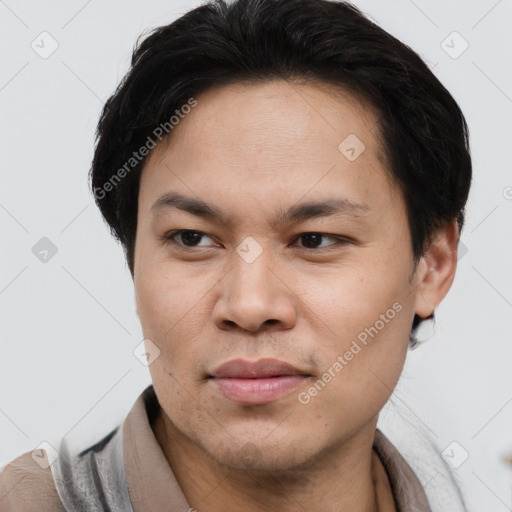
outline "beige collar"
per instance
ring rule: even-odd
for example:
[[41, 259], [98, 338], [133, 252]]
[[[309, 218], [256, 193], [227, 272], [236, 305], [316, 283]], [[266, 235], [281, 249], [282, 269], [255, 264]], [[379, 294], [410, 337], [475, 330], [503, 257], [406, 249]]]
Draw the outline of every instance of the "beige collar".
[[[189, 505], [161, 448], [154, 434], [151, 426], [160, 409], [153, 386], [149, 385], [139, 396], [123, 423], [123, 448], [127, 483], [132, 504], [135, 512], [144, 512], [148, 510], [165, 510], [169, 512], [182, 512], [189, 509]], [[373, 447], [372, 474], [374, 479], [379, 507], [378, 512], [431, 512], [426, 495], [416, 475], [401, 455], [380, 430], [376, 429]]]

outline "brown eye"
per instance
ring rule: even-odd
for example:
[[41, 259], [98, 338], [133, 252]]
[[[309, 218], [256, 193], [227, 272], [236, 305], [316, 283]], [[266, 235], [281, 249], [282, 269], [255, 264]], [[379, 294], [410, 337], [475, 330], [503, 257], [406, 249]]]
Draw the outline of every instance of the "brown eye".
[[191, 230], [179, 230], [168, 233], [165, 237], [166, 243], [171, 242], [183, 247], [202, 247], [202, 245], [198, 245], [202, 238], [206, 237], [209, 238], [205, 233], [199, 231]]
[[[298, 236], [296, 240], [303, 239], [303, 244], [302, 248], [313, 250], [318, 249], [322, 250], [326, 247], [329, 247], [336, 244], [336, 242], [347, 242], [342, 238], [337, 236], [324, 234], [324, 233], [311, 232], [309, 233], [304, 233]], [[322, 239], [330, 239], [335, 241], [335, 242], [322, 247]]]

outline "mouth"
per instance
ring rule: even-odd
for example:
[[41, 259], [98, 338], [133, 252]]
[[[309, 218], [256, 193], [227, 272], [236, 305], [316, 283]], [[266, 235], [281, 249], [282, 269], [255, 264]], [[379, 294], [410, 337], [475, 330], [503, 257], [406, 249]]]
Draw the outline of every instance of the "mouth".
[[285, 362], [274, 359], [263, 359], [253, 362], [238, 359], [227, 362], [218, 367], [208, 378], [220, 393], [225, 397], [239, 404], [246, 405], [264, 404], [276, 401], [289, 394], [303, 384], [312, 375]]

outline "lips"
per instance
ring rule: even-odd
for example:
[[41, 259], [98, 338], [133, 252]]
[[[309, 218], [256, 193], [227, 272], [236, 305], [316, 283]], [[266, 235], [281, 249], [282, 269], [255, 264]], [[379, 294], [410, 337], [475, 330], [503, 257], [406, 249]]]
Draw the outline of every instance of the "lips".
[[227, 398], [239, 404], [263, 404], [276, 401], [285, 396], [305, 382], [311, 375], [285, 362], [274, 359], [263, 359], [253, 362], [237, 359], [223, 364], [213, 371], [209, 377], [218, 390]]
[[218, 367], [212, 374], [213, 377], [222, 378], [232, 378], [255, 379], [294, 375], [304, 375], [304, 373], [295, 367], [285, 362], [274, 359], [264, 359], [254, 362], [250, 362], [240, 359], [236, 359], [225, 363]]

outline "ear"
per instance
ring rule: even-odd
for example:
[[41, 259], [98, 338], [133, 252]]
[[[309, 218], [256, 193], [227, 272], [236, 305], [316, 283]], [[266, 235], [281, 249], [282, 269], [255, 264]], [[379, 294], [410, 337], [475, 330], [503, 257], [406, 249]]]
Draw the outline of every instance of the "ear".
[[418, 265], [415, 289], [415, 312], [423, 319], [429, 317], [437, 306], [443, 299], [451, 287], [455, 276], [457, 261], [457, 250], [459, 238], [457, 221], [454, 219], [447, 223], [437, 232], [425, 254], [421, 259]]

